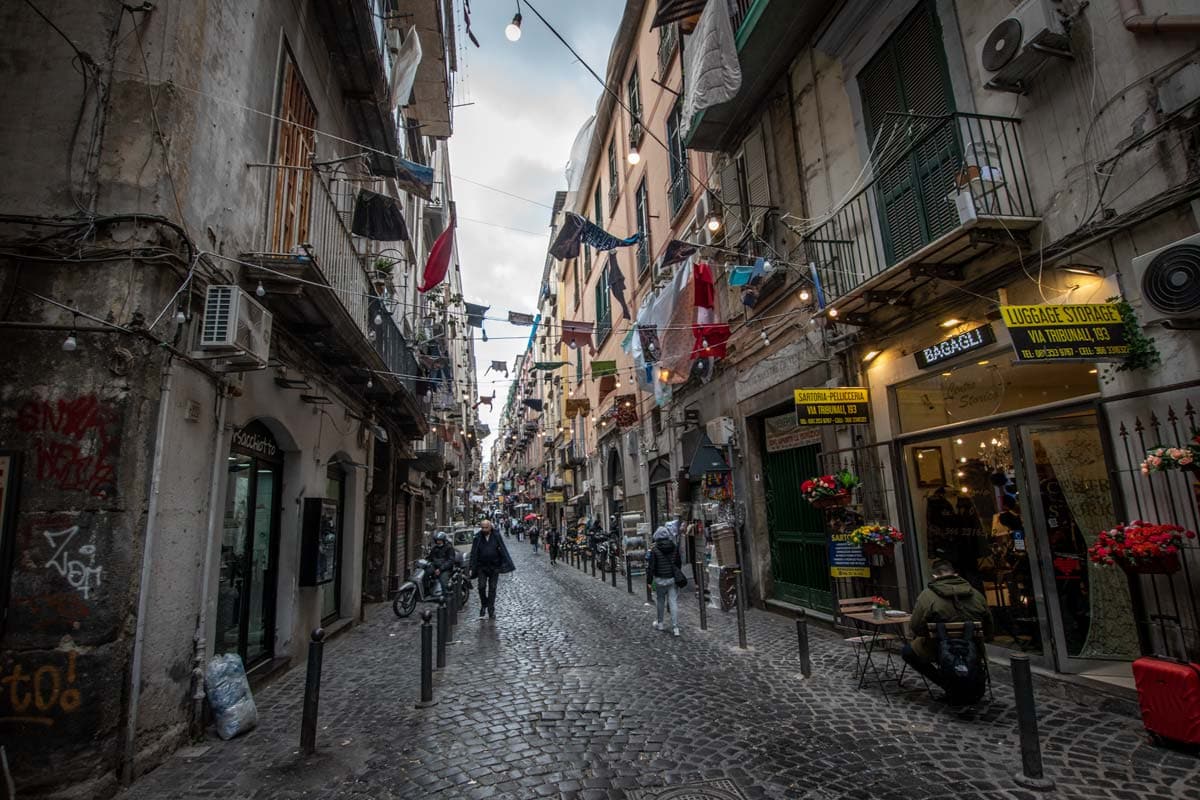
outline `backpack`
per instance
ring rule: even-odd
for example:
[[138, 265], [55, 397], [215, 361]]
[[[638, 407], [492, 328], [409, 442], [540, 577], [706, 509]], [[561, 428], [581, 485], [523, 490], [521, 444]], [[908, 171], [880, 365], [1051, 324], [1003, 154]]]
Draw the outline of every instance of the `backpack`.
[[938, 641], [938, 664], [942, 679], [942, 685], [951, 701], [973, 703], [982, 697], [986, 689], [985, 678], [981, 668], [980, 657], [974, 638], [975, 626], [974, 621], [966, 621], [962, 638], [951, 638], [947, 635], [944, 623], [938, 622], [936, 626]]

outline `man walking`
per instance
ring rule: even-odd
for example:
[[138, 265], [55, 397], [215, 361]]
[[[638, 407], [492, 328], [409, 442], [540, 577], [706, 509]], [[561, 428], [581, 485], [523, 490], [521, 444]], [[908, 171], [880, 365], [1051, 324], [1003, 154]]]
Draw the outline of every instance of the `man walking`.
[[540, 521], [536, 520], [531, 521], [528, 533], [528, 537], [532, 547], [533, 552], [535, 556], [538, 552], [540, 533]]
[[547, 535], [551, 564], [556, 564], [558, 556], [561, 539], [561, 532], [557, 526], [551, 526], [548, 530]]
[[479, 618], [483, 619], [486, 613], [491, 619], [495, 619], [495, 600], [499, 574], [512, 572], [515, 568], [502, 537], [494, 532], [492, 522], [485, 518], [474, 538], [469, 561], [470, 575], [478, 580], [480, 604]]

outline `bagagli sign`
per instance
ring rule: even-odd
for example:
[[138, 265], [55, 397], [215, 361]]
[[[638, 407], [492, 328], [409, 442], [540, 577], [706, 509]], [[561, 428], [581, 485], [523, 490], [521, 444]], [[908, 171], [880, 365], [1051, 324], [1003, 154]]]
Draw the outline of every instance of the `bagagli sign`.
[[1055, 305], [1001, 306], [1000, 310], [1006, 327], [1010, 333], [1018, 361], [1120, 361], [1129, 355], [1129, 347], [1125, 339], [1124, 324], [1117, 307], [1111, 304], [1088, 304], [1084, 305]]
[[938, 343], [914, 352], [914, 357], [918, 368], [923, 369], [931, 367], [954, 357], [980, 349], [996, 342], [996, 338], [992, 326], [988, 324], [958, 334]]
[[829, 425], [864, 424], [869, 421], [869, 389], [860, 387], [844, 387], [840, 388], [810, 389], [794, 389], [794, 397], [796, 408], [796, 421], [798, 426]]

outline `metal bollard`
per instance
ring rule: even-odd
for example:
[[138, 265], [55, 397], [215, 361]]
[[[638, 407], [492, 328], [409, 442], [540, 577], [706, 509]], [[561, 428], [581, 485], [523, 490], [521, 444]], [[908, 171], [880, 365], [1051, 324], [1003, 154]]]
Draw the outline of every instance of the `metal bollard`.
[[745, 613], [745, 599], [743, 573], [739, 566], [735, 572], [735, 578], [736, 604], [739, 645], [739, 649], [747, 649], [747, 637]]
[[308, 655], [301, 732], [301, 750], [306, 755], [313, 755], [316, 750], [316, 734], [324, 639], [326, 634], [322, 628], [317, 628], [312, 632]]
[[616, 555], [615, 550], [610, 550], [610, 582], [612, 587], [616, 588]]
[[699, 561], [693, 561], [693, 576], [695, 580], [699, 602], [700, 630], [707, 631], [707, 618], [706, 601], [704, 587], [704, 579], [705, 575], [702, 567]]
[[449, 626], [451, 638], [453, 638], [453, 634], [458, 622], [458, 599], [462, 584], [462, 579], [460, 574], [459, 580], [452, 582], [451, 593], [449, 600]]
[[596, 562], [594, 553], [592, 553], [590, 558], [591, 568], [591, 574], [593, 578], [596, 577]]
[[602, 557], [600, 560], [600, 578], [602, 582], [606, 582], [605, 571], [605, 561]]
[[1044, 776], [1036, 714], [1030, 660], [1026, 654], [1011, 654], [1010, 662], [1019, 730], [1022, 765], [1022, 773], [1014, 776], [1015, 783], [1030, 789], [1048, 791], [1055, 787], [1054, 781]]
[[420, 664], [421, 678], [420, 700], [415, 704], [419, 709], [435, 705], [437, 701], [433, 699], [433, 637], [432, 612], [427, 609], [422, 611]]
[[436, 669], [440, 670], [445, 668], [446, 662], [446, 644], [449, 632], [449, 621], [448, 608], [444, 597], [438, 602], [437, 615]]
[[627, 591], [630, 595], [633, 593], [632, 582], [631, 561], [628, 555], [625, 558], [625, 570], [627, 581]]
[[796, 621], [798, 649], [801, 673], [805, 678], [811, 677], [811, 661], [806, 614], [805, 610], [801, 609], [798, 614]]

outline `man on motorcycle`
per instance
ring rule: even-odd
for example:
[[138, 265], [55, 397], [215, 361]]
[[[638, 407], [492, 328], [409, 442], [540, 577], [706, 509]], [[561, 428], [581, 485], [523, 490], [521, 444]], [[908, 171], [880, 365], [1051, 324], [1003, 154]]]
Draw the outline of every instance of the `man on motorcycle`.
[[433, 545], [427, 557], [433, 568], [432, 578], [434, 582], [433, 589], [433, 596], [439, 596], [448, 589], [454, 563], [456, 559], [456, 552], [448, 534], [440, 530], [435, 536]]

